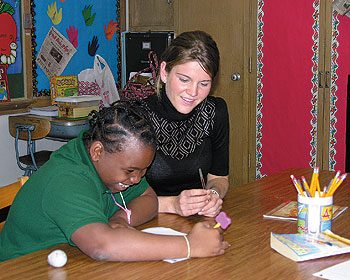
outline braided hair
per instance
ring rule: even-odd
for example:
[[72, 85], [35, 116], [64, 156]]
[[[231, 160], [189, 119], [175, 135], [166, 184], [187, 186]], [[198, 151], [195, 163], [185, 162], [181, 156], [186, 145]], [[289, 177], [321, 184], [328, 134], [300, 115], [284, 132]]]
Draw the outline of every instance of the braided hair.
[[138, 101], [123, 101], [118, 101], [114, 103], [109, 107], [102, 108], [99, 112], [95, 111], [95, 110], [90, 113], [90, 126], [89, 130], [84, 133], [82, 138], [84, 143], [85, 148], [86, 148], [88, 152], [92, 142], [97, 141], [101, 142], [107, 152], [112, 153], [123, 151], [125, 145], [132, 136], [137, 139], [142, 143], [155, 149], [156, 145], [156, 140], [154, 132], [151, 125], [146, 120], [143, 112]]

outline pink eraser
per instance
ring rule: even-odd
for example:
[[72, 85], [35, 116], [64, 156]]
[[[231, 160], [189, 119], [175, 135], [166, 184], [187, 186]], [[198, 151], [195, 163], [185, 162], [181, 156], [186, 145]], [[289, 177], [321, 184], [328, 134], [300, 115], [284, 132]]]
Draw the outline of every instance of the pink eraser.
[[217, 219], [215, 219], [217, 223], [219, 223], [223, 230], [224, 228], [224, 230], [231, 224], [231, 220], [225, 212], [220, 212], [216, 218]]

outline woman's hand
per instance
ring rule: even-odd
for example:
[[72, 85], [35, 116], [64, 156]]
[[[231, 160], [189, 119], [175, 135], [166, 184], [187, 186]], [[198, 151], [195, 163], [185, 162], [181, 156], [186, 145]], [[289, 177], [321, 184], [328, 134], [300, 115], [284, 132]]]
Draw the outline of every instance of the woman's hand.
[[206, 205], [208, 205], [209, 201], [211, 197], [211, 193], [210, 190], [198, 189], [193, 189], [189, 190], [185, 190], [180, 193], [181, 194], [177, 196], [174, 201], [174, 207], [176, 214], [180, 215], [181, 216], [188, 216], [196, 214], [203, 210]]
[[191, 257], [204, 257], [215, 256], [224, 254], [225, 250], [230, 246], [227, 241], [223, 241], [223, 237], [221, 229], [215, 229], [213, 228], [215, 224], [213, 221], [207, 221], [205, 222], [201, 222], [196, 224], [188, 235], [189, 244], [190, 244]]
[[203, 207], [203, 209], [197, 214], [202, 215], [209, 217], [216, 217], [220, 212], [222, 208], [223, 200], [217, 195], [213, 193], [210, 193], [210, 199], [207, 205]]

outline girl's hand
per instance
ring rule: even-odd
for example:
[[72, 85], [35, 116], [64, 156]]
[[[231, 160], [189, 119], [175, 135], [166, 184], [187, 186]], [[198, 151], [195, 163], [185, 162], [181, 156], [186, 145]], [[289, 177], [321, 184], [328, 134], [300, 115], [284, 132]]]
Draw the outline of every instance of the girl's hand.
[[197, 214], [202, 215], [209, 217], [216, 217], [220, 212], [222, 208], [223, 200], [217, 195], [213, 193], [210, 193], [210, 200], [206, 206]]
[[196, 224], [188, 235], [188, 238], [191, 252], [190, 257], [204, 257], [215, 256], [224, 254], [225, 250], [230, 246], [227, 241], [223, 241], [223, 237], [221, 229], [215, 229], [213, 228], [215, 224], [213, 221], [208, 221], [202, 222]]
[[193, 189], [189, 190], [185, 190], [180, 193], [176, 198], [174, 202], [175, 206], [174, 204], [175, 211], [178, 215], [183, 216], [188, 216], [196, 214], [201, 211], [202, 211], [204, 207], [208, 204], [211, 196], [210, 194], [210, 190], [198, 189]]

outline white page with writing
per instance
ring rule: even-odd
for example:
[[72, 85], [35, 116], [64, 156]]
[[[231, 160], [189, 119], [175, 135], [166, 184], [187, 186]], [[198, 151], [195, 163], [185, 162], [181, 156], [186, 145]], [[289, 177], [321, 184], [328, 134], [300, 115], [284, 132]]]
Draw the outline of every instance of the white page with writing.
[[[153, 234], [166, 235], [170, 235], [183, 236], [187, 234], [177, 231], [176, 231], [170, 228], [160, 227], [155, 227], [151, 228], [148, 228], [140, 231]], [[173, 263], [181, 261], [188, 259], [189, 258], [180, 258], [178, 259], [165, 259], [162, 261], [170, 262], [168, 263]]]
[[315, 276], [326, 279], [333, 280], [349, 280], [350, 278], [350, 261], [345, 261], [345, 262], [335, 265], [318, 272], [313, 274], [313, 276]]

